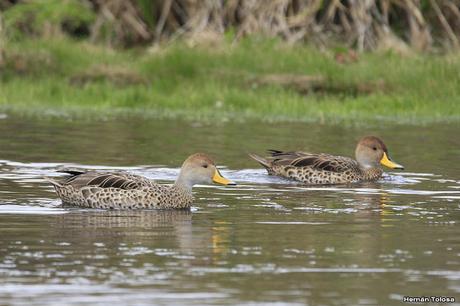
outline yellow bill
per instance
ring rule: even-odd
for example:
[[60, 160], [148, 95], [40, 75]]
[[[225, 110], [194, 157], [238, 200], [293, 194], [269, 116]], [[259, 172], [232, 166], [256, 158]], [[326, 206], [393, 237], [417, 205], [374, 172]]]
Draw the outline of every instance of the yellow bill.
[[394, 169], [398, 169], [403, 170], [404, 168], [403, 166], [396, 163], [392, 161], [391, 160], [387, 155], [385, 151], [383, 154], [382, 160], [381, 158], [380, 162], [381, 164], [389, 168]]
[[236, 185], [235, 183], [223, 177], [217, 169], [216, 169], [212, 179], [213, 182], [216, 183], [224, 185]]

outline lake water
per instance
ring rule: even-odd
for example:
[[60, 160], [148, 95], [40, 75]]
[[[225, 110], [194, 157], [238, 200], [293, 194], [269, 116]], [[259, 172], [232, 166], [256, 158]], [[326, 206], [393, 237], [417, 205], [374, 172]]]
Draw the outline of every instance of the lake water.
[[[453, 296], [460, 302], [460, 128], [459, 124], [419, 126], [350, 126], [289, 123], [247, 123], [231, 122], [210, 124], [179, 121], [129, 118], [86, 121], [55, 118], [39, 119], [2, 116], [0, 129], [0, 305], [8, 305], [211, 305], [219, 304], [348, 305], [402, 305], [403, 296]], [[64, 165], [96, 169], [123, 169], [169, 184], [173, 181], [183, 160], [194, 152], [210, 153], [221, 167], [223, 175], [237, 182], [237, 187], [201, 186], [195, 188], [196, 199], [191, 211], [109, 211], [62, 208], [51, 187], [41, 177], [58, 175], [54, 171]], [[384, 139], [394, 160], [406, 166], [406, 171], [388, 172], [380, 182], [328, 187], [308, 187], [271, 177], [246, 155], [250, 152], [263, 154], [266, 149], [299, 149], [353, 156], [356, 140], [367, 134], [376, 134]]]

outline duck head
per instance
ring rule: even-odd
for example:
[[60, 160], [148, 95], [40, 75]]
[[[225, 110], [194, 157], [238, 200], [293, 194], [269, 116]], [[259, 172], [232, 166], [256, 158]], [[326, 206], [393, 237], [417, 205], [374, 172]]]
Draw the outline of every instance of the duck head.
[[223, 185], [236, 185], [235, 183], [225, 178], [221, 175], [214, 162], [208, 155], [201, 153], [197, 153], [188, 157], [184, 162], [181, 168], [179, 176], [176, 183], [185, 187], [190, 188], [197, 184], [208, 184], [215, 183]]
[[393, 169], [399, 169], [403, 171], [404, 167], [392, 161], [390, 157], [386, 146], [380, 138], [373, 136], [366, 136], [359, 141], [355, 153], [356, 159], [361, 167], [365, 169], [372, 168], [378, 168], [380, 164]]

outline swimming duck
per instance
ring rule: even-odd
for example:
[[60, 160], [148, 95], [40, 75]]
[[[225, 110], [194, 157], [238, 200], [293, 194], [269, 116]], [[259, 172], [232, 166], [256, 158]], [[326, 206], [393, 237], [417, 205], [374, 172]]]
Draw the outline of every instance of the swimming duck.
[[211, 158], [205, 154], [199, 153], [192, 155], [185, 160], [181, 168], [178, 178], [172, 186], [161, 185], [144, 177], [132, 174], [120, 172], [103, 172], [71, 170], [60, 170], [70, 175], [59, 180], [47, 178], [53, 185], [63, 203], [88, 208], [115, 209], [186, 209], [190, 207], [193, 200], [192, 187], [197, 184], [208, 184], [212, 182], [224, 185], [234, 185], [234, 183], [222, 176]]
[[355, 152], [356, 160], [347, 157], [337, 156], [322, 153], [318, 154], [314, 154], [303, 152], [285, 152], [274, 150], [269, 150], [272, 156], [265, 158], [250, 153], [250, 157], [254, 159], [267, 169], [269, 175], [275, 175], [299, 181], [308, 184], [339, 184], [363, 181], [374, 181], [379, 179], [383, 173], [380, 164], [393, 169], [404, 169], [404, 167], [392, 161], [390, 157], [386, 146], [380, 138], [373, 136], [366, 136], [358, 142]]

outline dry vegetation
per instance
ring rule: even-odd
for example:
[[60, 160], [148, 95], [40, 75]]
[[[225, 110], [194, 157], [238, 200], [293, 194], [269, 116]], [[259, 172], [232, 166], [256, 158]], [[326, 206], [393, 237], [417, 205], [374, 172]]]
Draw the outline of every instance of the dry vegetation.
[[460, 1], [452, 0], [332, 0], [328, 1], [316, 0], [274, 0], [270, 1], [252, 0], [202, 0], [170, 0], [158, 1], [153, 4], [149, 1], [92, 0], [99, 13], [92, 34], [93, 38], [99, 37], [102, 25], [108, 23], [113, 24], [117, 39], [127, 42], [131, 41], [142, 42], [158, 41], [184, 35], [193, 40], [205, 36], [218, 37], [230, 29], [234, 29], [236, 39], [246, 35], [259, 34], [266, 36], [279, 36], [291, 43], [302, 41], [308, 41], [320, 46], [326, 46], [339, 42], [349, 47], [356, 47], [359, 51], [380, 48], [394, 48], [402, 51], [408, 46], [419, 51], [429, 50], [434, 46], [442, 46], [448, 48], [459, 48], [458, 36], [460, 32]]
[[[178, 37], [186, 37], [191, 43], [199, 43], [203, 40], [218, 40], [226, 33], [231, 32], [236, 40], [247, 35], [280, 36], [289, 43], [307, 42], [323, 47], [338, 45], [355, 48], [360, 51], [382, 48], [406, 52], [408, 48], [419, 51], [426, 51], [459, 47], [460, 21], [460, 0], [269, 0], [164, 0], [160, 1], [142, 0], [64, 0], [57, 2], [59, 6], [77, 2], [92, 11], [95, 17], [70, 30], [79, 34], [87, 33], [92, 41], [103, 41], [116, 46], [130, 46], [138, 44], [147, 44], [173, 40]], [[50, 6], [55, 0], [37, 1], [0, 0], [0, 9], [6, 11], [13, 7], [35, 2]], [[59, 27], [69, 28], [66, 16], [62, 16]], [[65, 15], [68, 11], [55, 9]], [[53, 33], [49, 24], [45, 28]]]
[[[271, 120], [383, 120], [417, 122], [460, 120], [459, 87], [460, 56], [450, 51], [440, 57], [435, 52], [457, 49], [460, 30], [460, 0], [320, 0], [163, 0], [0, 0], [0, 109], [42, 113], [48, 110], [77, 110], [85, 113], [138, 112], [145, 115], [204, 117], [259, 118]], [[379, 49], [390, 50], [397, 52], [365, 52]]]

